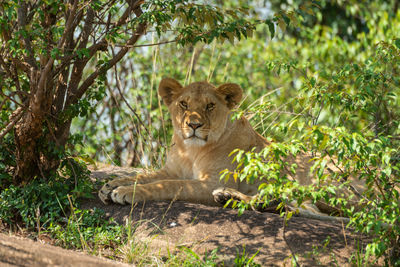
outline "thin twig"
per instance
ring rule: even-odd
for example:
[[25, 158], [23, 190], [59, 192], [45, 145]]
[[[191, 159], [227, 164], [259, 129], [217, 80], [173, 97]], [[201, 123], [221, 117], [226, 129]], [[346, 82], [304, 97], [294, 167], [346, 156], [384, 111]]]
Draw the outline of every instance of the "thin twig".
[[129, 48], [144, 47], [157, 46], [165, 44], [177, 42], [177, 39], [173, 39], [175, 40], [171, 40], [162, 42], [147, 44], [137, 45], [115, 44], [116, 47], [125, 47]]
[[[329, 157], [332, 164], [337, 168], [338, 168], [341, 173], [345, 175], [345, 171], [341, 169], [341, 167], [335, 162], [333, 158], [330, 154], [327, 149], [323, 150], [326, 152]], [[357, 197], [366, 199], [366, 198], [362, 196], [362, 194], [357, 191], [357, 190], [353, 185], [349, 184], [348, 185], [350, 189]], [[329, 168], [326, 169], [332, 174], [333, 173], [335, 172]], [[343, 177], [346, 182], [349, 175], [346, 176], [348, 177]]]
[[17, 105], [21, 107], [26, 108], [24, 105], [18, 102], [9, 96], [4, 93], [0, 90], [0, 94], [4, 96], [4, 97], [8, 99]]

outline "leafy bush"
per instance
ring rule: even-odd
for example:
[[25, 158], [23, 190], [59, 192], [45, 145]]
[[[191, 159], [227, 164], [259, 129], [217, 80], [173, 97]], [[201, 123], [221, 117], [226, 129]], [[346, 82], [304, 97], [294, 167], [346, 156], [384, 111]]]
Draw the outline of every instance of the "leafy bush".
[[84, 210], [74, 209], [70, 215], [66, 225], [52, 222], [46, 230], [56, 239], [56, 243], [66, 248], [90, 249], [94, 253], [105, 247], [110, 248], [115, 248], [121, 246], [126, 240], [125, 227], [117, 224], [110, 220], [105, 220], [103, 211], [96, 208], [92, 210]]
[[[62, 222], [62, 218], [67, 218], [70, 208], [72, 202], [75, 206], [77, 197], [91, 197], [92, 189], [92, 184], [88, 178], [88, 172], [85, 166], [68, 157], [62, 163], [60, 173], [47, 179], [39, 177], [23, 187], [19, 187], [14, 185], [4, 188], [0, 194], [0, 219], [4, 222], [10, 225], [21, 222], [28, 228], [41, 227], [47, 227], [52, 223]], [[67, 177], [60, 175], [69, 174]]]
[[[399, 164], [392, 161], [397, 152], [384, 137], [370, 140], [359, 134], [347, 132], [344, 128], [333, 128], [315, 126], [304, 133], [302, 138], [285, 143], [273, 143], [259, 153], [249, 152], [245, 153], [237, 152], [235, 159], [239, 164], [239, 168], [236, 172], [224, 174], [235, 176], [242, 181], [252, 182], [256, 179], [266, 179], [265, 183], [260, 186], [259, 193], [260, 200], [267, 204], [272, 200], [279, 199], [281, 203], [279, 209], [295, 200], [299, 206], [306, 200], [318, 201], [322, 199], [334, 207], [340, 208], [340, 215], [350, 217], [349, 226], [362, 233], [374, 235], [373, 242], [367, 246], [366, 259], [370, 255], [380, 256], [384, 255], [389, 256], [398, 252], [399, 247], [398, 240], [400, 233], [400, 208], [399, 181], [398, 176]], [[296, 172], [296, 164], [288, 164], [293, 156], [300, 156], [311, 151], [314, 153], [312, 170], [316, 179], [315, 183], [305, 186], [293, 180], [288, 171]], [[355, 201], [355, 194], [360, 194], [351, 187], [349, 176], [365, 181], [366, 191], [362, 192], [359, 200]], [[339, 167], [340, 171], [335, 173], [327, 171], [328, 163]], [[352, 195], [341, 195], [340, 193], [344, 187], [354, 192]], [[239, 202], [240, 212], [248, 205]]]
[[[305, 33], [305, 39], [297, 49], [285, 50], [281, 56], [287, 60], [276, 60], [267, 62], [268, 70], [282, 80], [293, 81], [296, 88], [296, 95], [280, 106], [274, 104], [276, 97], [272, 93], [246, 110], [255, 114], [253, 123], [269, 133], [274, 142], [260, 153], [237, 151], [234, 156], [240, 167], [233, 173], [225, 172], [221, 178], [233, 177], [244, 181], [253, 182], [257, 179], [264, 179], [265, 183], [260, 186], [259, 194], [265, 204], [274, 199], [282, 200], [281, 208], [296, 200], [299, 205], [309, 198], [314, 202], [323, 199], [334, 207], [338, 207], [340, 214], [350, 217], [349, 226], [362, 233], [371, 234], [374, 240], [367, 246], [365, 257], [367, 261], [371, 255], [378, 257], [384, 256], [387, 262], [395, 265], [400, 264], [399, 256], [400, 216], [399, 142], [400, 130], [398, 117], [400, 86], [400, 79], [398, 78], [400, 54], [400, 41], [393, 32], [371, 27], [368, 34], [363, 33], [358, 36], [358, 42], [348, 43], [336, 37], [330, 40], [324, 39], [324, 33], [317, 38], [314, 31], [330, 31], [317, 27]], [[288, 170], [296, 173], [297, 164], [289, 164], [291, 158], [305, 154], [312, 155], [312, 170], [317, 181], [309, 186], [303, 186], [291, 179]], [[351, 186], [348, 177], [362, 181], [366, 187], [365, 193], [356, 192]], [[387, 13], [382, 13], [367, 22], [375, 21], [375, 25], [382, 25], [387, 19]], [[354, 193], [345, 197], [339, 193], [343, 187]], [[394, 25], [400, 25], [400, 12], [390, 22]], [[286, 95], [290, 90], [286, 88], [279, 88], [277, 95]], [[290, 52], [306, 54], [304, 57], [290, 57]], [[334, 172], [328, 170], [328, 164], [333, 164], [338, 171]], [[318, 48], [311, 54], [306, 53], [311, 47]], [[237, 204], [242, 211], [246, 207], [243, 203]], [[329, 49], [320, 46], [323, 42], [327, 43]], [[359, 200], [354, 203], [357, 193]], [[355, 203], [360, 209], [352, 207]]]

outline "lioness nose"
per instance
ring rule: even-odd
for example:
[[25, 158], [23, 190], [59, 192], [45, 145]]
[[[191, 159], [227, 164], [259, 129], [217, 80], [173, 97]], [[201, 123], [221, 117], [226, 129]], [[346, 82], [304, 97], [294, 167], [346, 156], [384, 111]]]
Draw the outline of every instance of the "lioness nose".
[[204, 124], [200, 123], [190, 122], [191, 123], [187, 123], [189, 127], [190, 127], [195, 130], [196, 129], [202, 126]]

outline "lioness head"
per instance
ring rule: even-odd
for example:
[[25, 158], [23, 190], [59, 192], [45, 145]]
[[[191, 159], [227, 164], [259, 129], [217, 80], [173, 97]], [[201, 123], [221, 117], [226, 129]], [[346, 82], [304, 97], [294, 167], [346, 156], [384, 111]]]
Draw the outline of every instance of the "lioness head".
[[171, 114], [175, 134], [183, 140], [186, 145], [202, 146], [208, 143], [217, 142], [221, 135], [225, 132], [230, 110], [238, 104], [242, 97], [242, 90], [239, 85], [231, 83], [224, 84], [218, 87], [216, 87], [206, 82], [196, 82], [184, 87], [180, 83], [173, 79], [164, 77], [159, 86], [158, 92], [167, 106]]

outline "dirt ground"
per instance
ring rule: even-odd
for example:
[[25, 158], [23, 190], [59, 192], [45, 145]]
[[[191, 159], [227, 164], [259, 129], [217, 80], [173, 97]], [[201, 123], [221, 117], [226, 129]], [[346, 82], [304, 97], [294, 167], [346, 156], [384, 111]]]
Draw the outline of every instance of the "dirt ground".
[[[218, 248], [219, 260], [224, 262], [226, 266], [231, 266], [236, 255], [244, 251], [250, 256], [256, 253], [255, 261], [263, 266], [291, 266], [294, 254], [300, 266], [328, 265], [351, 266], [350, 257], [357, 249], [364, 246], [367, 239], [345, 230], [341, 222], [333, 223], [297, 217], [292, 218], [285, 227], [284, 221], [279, 215], [252, 211], [245, 211], [243, 215], [238, 216], [237, 211], [220, 207], [212, 207], [196, 204], [181, 202], [157, 202], [139, 203], [132, 207], [115, 204], [105, 205], [97, 198], [84, 202], [83, 208], [90, 209], [97, 207], [105, 210], [107, 216], [112, 217], [119, 223], [131, 223], [136, 227], [135, 239], [146, 243], [157, 255], [162, 256], [178, 250], [183, 247], [187, 247], [200, 254]], [[112, 266], [118, 263], [107, 260], [34, 242], [30, 240], [12, 237], [1, 234], [0, 239], [0, 266]], [[101, 170], [93, 173], [93, 178], [102, 179], [110, 174], [120, 176], [133, 174], [130, 169], [113, 168], [105, 171]]]
[[298, 256], [298, 263], [304, 266], [314, 266], [318, 264], [326, 265], [336, 263], [340, 266], [350, 265], [349, 258], [358, 245], [366, 241], [344, 229], [341, 223], [334, 224], [315, 220], [296, 217], [291, 219], [284, 228], [284, 221], [279, 215], [268, 213], [260, 213], [252, 211], [245, 211], [243, 215], [238, 216], [237, 211], [233, 210], [182, 202], [169, 203], [165, 202], [158, 202], [140, 203], [133, 208], [114, 204], [110, 205], [103, 205], [99, 200], [94, 200], [85, 204], [85, 208], [99, 207], [105, 210], [107, 215], [114, 218], [120, 223], [126, 223], [131, 213], [131, 221], [137, 228], [136, 233], [139, 238], [147, 241], [149, 246], [162, 256], [167, 253], [167, 248], [171, 252], [185, 246], [200, 254], [218, 248], [219, 254], [224, 255], [225, 264], [230, 265], [238, 252], [242, 252], [244, 247], [247, 254], [252, 255], [258, 252], [255, 260], [263, 266], [289, 266], [293, 255]]

